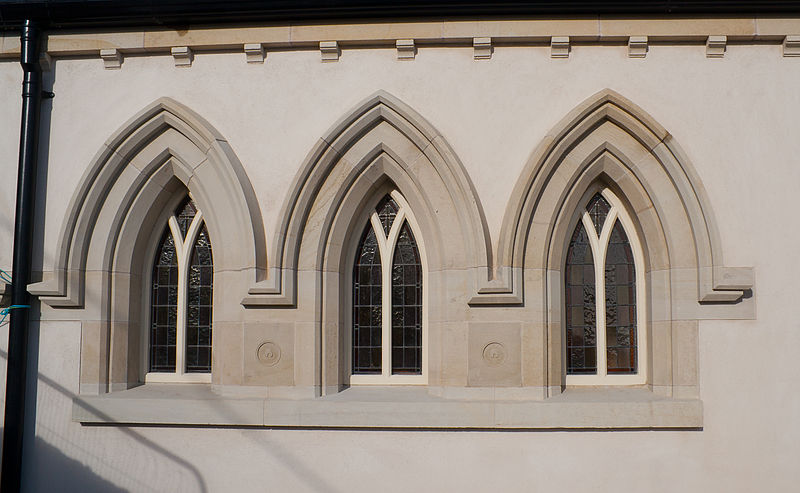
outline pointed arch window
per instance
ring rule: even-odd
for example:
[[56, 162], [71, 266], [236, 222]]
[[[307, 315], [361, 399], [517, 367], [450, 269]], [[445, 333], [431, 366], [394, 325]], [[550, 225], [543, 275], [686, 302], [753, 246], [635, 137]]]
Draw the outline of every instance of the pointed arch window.
[[609, 189], [604, 189], [592, 196], [581, 213], [568, 247], [565, 269], [565, 340], [566, 384], [573, 385], [643, 384], [646, 380], [647, 359], [644, 297], [643, 252], [636, 238], [633, 222], [620, 201]]
[[423, 383], [426, 374], [425, 353], [425, 329], [423, 303], [423, 261], [414, 231], [414, 219], [402, 195], [395, 191], [381, 199], [369, 216], [357, 246], [352, 277], [352, 297], [351, 384], [375, 384], [398, 383], [406, 384]]
[[178, 206], [168, 220], [161, 237], [152, 267], [151, 288], [148, 373], [145, 380], [149, 382], [164, 381], [187, 381], [210, 382], [211, 362], [213, 271], [212, 249], [202, 212], [197, 208], [191, 198], [187, 196]]

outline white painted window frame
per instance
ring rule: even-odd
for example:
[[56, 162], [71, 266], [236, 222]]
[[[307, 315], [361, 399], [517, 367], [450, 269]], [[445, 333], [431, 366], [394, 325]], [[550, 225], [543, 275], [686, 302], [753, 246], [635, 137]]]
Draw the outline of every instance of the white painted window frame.
[[178, 268], [178, 288], [176, 330], [176, 372], [149, 372], [150, 346], [150, 318], [152, 314], [152, 301], [151, 297], [152, 283], [152, 265], [155, 260], [160, 244], [156, 245], [154, 254], [149, 263], [150, 267], [148, 282], [144, 285], [149, 301], [146, 305], [144, 353], [145, 383], [211, 383], [211, 372], [203, 373], [189, 373], [185, 371], [187, 310], [189, 266], [194, 245], [204, 222], [202, 210], [198, 209], [187, 231], [186, 238], [182, 237], [176, 214], [172, 213], [168, 220], [168, 224], [176, 249]]
[[[381, 375], [352, 374], [352, 285], [353, 281], [351, 272], [349, 279], [349, 305], [348, 325], [350, 332], [348, 339], [350, 385], [428, 385], [428, 334], [427, 265], [423, 242], [419, 233], [420, 229], [406, 200], [396, 189], [389, 194], [399, 206], [398, 211], [387, 236], [385, 233], [377, 212], [373, 210], [369, 217], [369, 221], [376, 235], [381, 261], [382, 285], [382, 350]], [[422, 346], [421, 350], [422, 370], [420, 375], [391, 375], [391, 277], [393, 256], [402, 225], [407, 221], [411, 229], [419, 252], [422, 268]], [[356, 241], [349, 258], [354, 258], [360, 242]], [[352, 264], [348, 264], [348, 269], [352, 271]], [[359, 234], [363, 234], [363, 229], [359, 229]]]
[[[646, 296], [644, 266], [644, 253], [632, 219], [621, 201], [611, 190], [604, 188], [600, 193], [611, 206], [599, 236], [584, 203], [580, 219], [587, 233], [593, 257], [595, 272], [595, 282], [597, 361], [597, 375], [566, 375], [566, 386], [639, 385], [647, 383], [648, 355], [648, 331], [646, 325]], [[636, 329], [637, 373], [626, 375], [607, 375], [605, 288], [605, 263], [608, 246], [613, 226], [618, 218], [628, 238], [634, 258], [636, 289]]]

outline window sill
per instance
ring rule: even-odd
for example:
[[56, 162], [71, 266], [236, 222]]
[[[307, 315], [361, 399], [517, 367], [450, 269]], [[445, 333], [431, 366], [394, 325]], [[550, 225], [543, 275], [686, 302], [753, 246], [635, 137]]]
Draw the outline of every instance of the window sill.
[[145, 384], [158, 383], [171, 383], [175, 384], [196, 383], [201, 383], [210, 384], [212, 380], [212, 375], [210, 372], [206, 373], [186, 373], [180, 374], [176, 373], [156, 372], [150, 372], [145, 375]]
[[379, 428], [428, 429], [701, 429], [703, 425], [702, 401], [695, 399], [672, 399], [658, 396], [645, 389], [569, 389], [560, 395], [544, 400], [497, 400], [449, 399], [432, 395], [424, 387], [354, 387], [333, 395], [311, 399], [286, 399], [222, 395], [206, 385], [149, 384], [128, 390], [99, 396], [79, 396], [73, 400], [73, 420], [84, 424], [109, 425], [251, 426], [274, 427]]

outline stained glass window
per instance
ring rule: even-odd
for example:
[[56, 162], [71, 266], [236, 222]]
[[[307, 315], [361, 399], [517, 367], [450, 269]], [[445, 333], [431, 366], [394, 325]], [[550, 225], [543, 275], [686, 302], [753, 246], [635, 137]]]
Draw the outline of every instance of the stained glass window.
[[606, 218], [611, 208], [610, 204], [607, 201], [600, 193], [596, 193], [587, 205], [586, 209], [592, 221], [596, 232], [599, 234], [602, 229]]
[[406, 222], [402, 227], [395, 249], [392, 270], [392, 374], [421, 374], [421, 361], [422, 287], [422, 268], [416, 243], [410, 228]]
[[160, 242], [153, 268], [152, 275], [150, 344], [150, 371], [157, 372], [174, 372], [176, 361], [176, 339], [178, 296], [178, 261], [174, 239], [167, 227]]
[[404, 375], [421, 375], [423, 370], [423, 336], [422, 303], [423, 273], [419, 249], [403, 201], [388, 194], [379, 201], [363, 231], [356, 253], [353, 271], [352, 350], [352, 374], [388, 377]]
[[175, 214], [182, 237], [186, 237], [189, 228], [197, 212], [197, 210], [192, 200], [188, 197], [186, 197], [175, 210]]
[[607, 372], [609, 373], [626, 374], [635, 373], [637, 365], [636, 342], [636, 302], [635, 269], [633, 256], [628, 238], [618, 219], [612, 231], [606, 255], [605, 274]]
[[353, 374], [381, 374], [382, 332], [382, 271], [381, 258], [377, 238], [372, 226], [368, 224], [364, 232], [359, 246], [355, 263], [353, 278]]
[[211, 334], [213, 274], [212, 251], [205, 224], [198, 235], [193, 247], [188, 273], [188, 288], [186, 338], [186, 372], [211, 372]]
[[587, 233], [582, 223], [578, 222], [568, 249], [566, 269], [566, 344], [567, 370], [568, 374], [588, 373], [592, 374], [596, 373], [596, 292], [594, 266], [594, 261]]
[[157, 373], [209, 373], [211, 368], [213, 266], [211, 243], [202, 215], [188, 195], [177, 207], [164, 229], [155, 258], [152, 273], [150, 336], [150, 358], [149, 371]]
[[609, 375], [637, 375], [639, 370], [639, 335], [637, 331], [637, 294], [635, 257], [622, 218], [627, 217], [620, 203], [608, 189], [594, 195], [583, 211], [569, 243], [565, 265], [565, 314], [566, 340], [565, 355], [567, 375], [591, 375], [595, 378], [604, 378]]
[[380, 201], [376, 207], [376, 211], [384, 230], [384, 233], [388, 236], [390, 230], [399, 208], [396, 202], [388, 195]]

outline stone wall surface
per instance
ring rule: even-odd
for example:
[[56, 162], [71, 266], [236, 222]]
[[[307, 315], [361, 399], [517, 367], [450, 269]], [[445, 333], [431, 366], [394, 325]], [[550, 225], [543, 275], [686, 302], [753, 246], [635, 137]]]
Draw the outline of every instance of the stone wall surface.
[[[342, 48], [338, 61], [321, 63], [319, 49], [269, 50], [264, 63], [247, 63], [243, 52], [195, 52], [191, 67], [178, 67], [170, 53], [128, 55], [118, 70], [106, 70], [100, 57], [57, 57], [45, 79], [57, 96], [43, 105], [34, 271], [52, 271], [65, 214], [83, 175], [106, 140], [136, 114], [161, 97], [171, 98], [199, 114], [228, 141], [253, 187], [270, 255], [281, 223], [281, 208], [303, 162], [330, 127], [376, 91], [386, 91], [421, 115], [446, 139], [474, 185], [488, 227], [492, 248], [496, 248], [510, 197], [532, 152], [564, 116], [592, 95], [609, 88], [637, 104], [669, 132], [690, 159], [709, 198], [727, 267], [753, 267], [755, 278], [750, 316], [699, 316], [697, 377], [703, 408], [702, 429], [529, 430], [289, 429], [148, 426], [85, 426], [73, 420], [73, 399], [81, 393], [82, 321], [75, 311], [45, 307], [31, 337], [31, 365], [38, 365], [38, 377], [31, 385], [31, 417], [24, 469], [26, 491], [47, 491], [57, 477], [66, 491], [411, 491], [478, 491], [491, 488], [515, 491], [791, 491], [800, 479], [796, 464], [800, 454], [800, 381], [793, 366], [800, 341], [794, 286], [800, 272], [796, 259], [800, 236], [796, 216], [800, 147], [796, 122], [800, 107], [800, 58], [783, 57], [780, 43], [729, 43], [722, 58], [707, 58], [705, 44], [651, 44], [645, 58], [629, 58], [626, 44], [572, 46], [568, 58], [551, 58], [550, 46], [496, 46], [489, 59], [475, 59], [472, 45], [420, 46], [413, 60], [399, 60], [394, 46]], [[21, 69], [12, 59], [2, 59], [0, 73], [0, 268], [10, 270], [19, 120]], [[300, 361], [295, 352], [294, 384], [310, 383], [314, 357]], [[463, 335], [467, 319], [496, 321], [477, 308], [452, 324], [453, 341]], [[258, 325], [267, 312], [235, 306], [241, 323]], [[274, 326], [292, 327], [289, 311], [275, 310]], [[502, 319], [504, 334], [521, 322], [511, 314]], [[314, 345], [300, 333], [293, 340], [294, 348]], [[442, 350], [442, 363], [467, 357]], [[522, 361], [531, 359], [523, 344], [532, 339], [523, 333]], [[8, 327], [0, 329], [4, 360]], [[236, 414], [221, 401], [217, 414]], [[466, 370], [449, 381], [467, 381]], [[677, 328], [672, 344], [681, 344]]]

